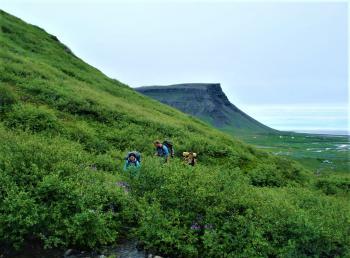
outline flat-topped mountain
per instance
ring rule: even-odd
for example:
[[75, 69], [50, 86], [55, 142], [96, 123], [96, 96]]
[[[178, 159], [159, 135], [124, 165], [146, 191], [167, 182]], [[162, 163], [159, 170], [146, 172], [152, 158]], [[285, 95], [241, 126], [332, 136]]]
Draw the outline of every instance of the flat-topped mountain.
[[222, 89], [219, 83], [189, 83], [187, 84], [180, 84], [165, 86], [148, 86], [136, 88], [137, 91], [145, 95], [153, 98], [165, 104], [169, 105], [189, 114], [197, 117], [211, 124], [216, 127], [228, 132], [235, 133], [243, 133], [247, 132], [262, 133], [268, 133], [276, 131], [268, 127], [254, 119], [242, 111], [229, 101]]

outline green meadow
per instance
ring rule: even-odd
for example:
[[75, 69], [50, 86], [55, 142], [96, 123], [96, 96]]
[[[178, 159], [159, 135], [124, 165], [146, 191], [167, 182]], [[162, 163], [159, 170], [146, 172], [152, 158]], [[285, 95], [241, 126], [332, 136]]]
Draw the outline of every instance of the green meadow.
[[349, 175], [350, 169], [350, 142], [348, 136], [322, 135], [279, 132], [281, 133], [269, 134], [249, 134], [236, 136], [244, 141], [253, 145], [259, 149], [265, 150], [275, 155], [289, 157], [299, 162], [316, 174], [319, 175], [340, 174]]
[[[63, 249], [95, 250], [114, 245], [122, 239], [136, 238], [145, 250], [168, 257], [350, 257], [350, 179], [343, 175], [317, 176], [311, 168], [291, 159], [251, 146], [192, 117], [137, 93], [125, 84], [106, 76], [80, 59], [54, 36], [7, 13], [0, 11], [0, 238], [0, 256], [18, 256], [24, 252], [28, 243], [46, 249]], [[153, 155], [152, 140], [170, 138], [175, 143], [176, 157], [166, 164]], [[139, 150], [142, 154], [142, 168], [134, 173], [121, 171], [128, 150]], [[198, 166], [192, 167], [183, 164], [180, 158], [182, 151], [194, 151], [198, 153]], [[130, 185], [129, 192], [120, 186], [121, 181]], [[268, 138], [261, 141], [275, 141]]]

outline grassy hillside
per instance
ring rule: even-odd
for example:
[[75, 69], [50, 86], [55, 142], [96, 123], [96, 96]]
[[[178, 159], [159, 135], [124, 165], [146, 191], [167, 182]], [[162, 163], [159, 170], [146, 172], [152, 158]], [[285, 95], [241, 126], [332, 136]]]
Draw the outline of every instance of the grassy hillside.
[[181, 84], [166, 86], [149, 86], [136, 88], [137, 91], [143, 94], [198, 118], [229, 134], [255, 146], [259, 149], [263, 149], [275, 155], [291, 158], [299, 162], [316, 174], [341, 173], [347, 173], [350, 169], [350, 152], [349, 137], [343, 136], [317, 135], [278, 131], [270, 128], [253, 119], [233, 105], [228, 99], [222, 90], [220, 84], [190, 83], [192, 84]]
[[[137, 237], [146, 249], [162, 255], [174, 257], [255, 257], [260, 256], [283, 257], [336, 257], [349, 255], [350, 207], [348, 200], [350, 183], [345, 179], [318, 180], [297, 163], [259, 151], [191, 117], [139, 94], [123, 84], [104, 75], [78, 58], [55, 37], [6, 13], [0, 11], [0, 200], [0, 253], [6, 256], [17, 255], [28, 242], [47, 248], [64, 248], [95, 249], [105, 245], [113, 245], [121, 238]], [[193, 150], [199, 154], [199, 164], [195, 167], [186, 166], [177, 158], [165, 165], [153, 155], [152, 140], [171, 138], [175, 144], [177, 157], [182, 151]], [[141, 151], [143, 156], [142, 167], [138, 174], [122, 172], [123, 158], [126, 152], [134, 149]], [[132, 188], [126, 193], [119, 182], [127, 182]], [[337, 191], [328, 191], [329, 187]]]

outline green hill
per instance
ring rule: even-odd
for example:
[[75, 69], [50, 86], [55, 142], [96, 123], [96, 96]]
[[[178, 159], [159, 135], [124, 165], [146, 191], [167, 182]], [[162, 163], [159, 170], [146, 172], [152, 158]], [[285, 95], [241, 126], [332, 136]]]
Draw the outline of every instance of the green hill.
[[230, 102], [219, 84], [201, 83], [189, 83], [187, 84], [181, 84], [165, 86], [148, 86], [136, 88], [137, 91], [145, 95], [153, 98], [163, 103], [171, 106], [185, 113], [187, 113], [199, 118], [220, 129], [230, 134], [235, 135], [258, 133], [270, 133], [272, 134], [278, 131], [264, 125], [243, 112]]
[[[106, 245], [113, 245], [121, 239], [133, 237], [138, 239], [145, 249], [161, 255], [175, 257], [343, 257], [349, 255], [350, 210], [348, 199], [349, 182], [344, 179], [317, 179], [297, 163], [259, 151], [217, 130], [194, 118], [142, 95], [123, 84], [106, 76], [77, 57], [54, 36], [47, 34], [44, 30], [1, 11], [0, 16], [0, 244], [0, 256], [15, 256], [26, 251], [27, 244], [47, 248], [59, 248], [96, 249]], [[192, 150], [199, 154], [198, 165], [190, 168], [177, 158], [166, 164], [153, 155], [152, 140], [170, 138], [175, 144], [177, 157], [184, 151]], [[142, 153], [142, 167], [140, 171], [122, 172], [125, 152], [135, 149]], [[122, 181], [130, 185], [129, 191], [124, 190]]]
[[[143, 94], [200, 119], [210, 124], [226, 133], [236, 137], [241, 140], [273, 154], [290, 158], [295, 160], [311, 170], [319, 174], [332, 173], [347, 173], [350, 164], [349, 153], [346, 149], [349, 143], [349, 137], [343, 136], [319, 135], [306, 134], [275, 130], [264, 125], [246, 114], [230, 102], [225, 94], [222, 90], [220, 84], [196, 83], [189, 84], [179, 84], [167, 86], [145, 86], [134, 89]], [[317, 150], [309, 147], [317, 145]], [[338, 147], [342, 146], [343, 150]]]

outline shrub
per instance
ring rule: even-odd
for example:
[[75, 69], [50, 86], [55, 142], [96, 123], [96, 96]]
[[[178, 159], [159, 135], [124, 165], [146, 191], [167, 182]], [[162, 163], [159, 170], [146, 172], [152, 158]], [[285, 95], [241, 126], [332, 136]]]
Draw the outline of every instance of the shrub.
[[155, 252], [161, 255], [175, 257], [198, 257], [198, 251], [196, 247], [196, 243], [198, 240], [196, 232], [188, 229], [189, 225], [184, 224], [182, 221], [180, 212], [175, 210], [166, 212], [156, 203], [149, 205], [147, 203], [142, 212], [142, 217], [140, 222], [140, 226], [137, 230], [137, 233], [143, 244], [146, 249], [152, 252]]
[[[45, 219], [42, 223], [42, 230], [40, 235], [47, 247], [72, 245], [82, 248], [86, 247], [91, 248], [108, 244], [114, 241], [118, 238], [118, 232], [122, 224], [127, 222], [129, 218], [123, 212], [124, 209], [132, 209], [131, 201], [130, 203], [124, 193], [113, 184], [107, 185], [102, 181], [102, 185], [99, 184], [95, 185], [96, 182], [90, 181], [92, 178], [85, 173], [78, 172], [73, 178], [65, 179], [61, 178], [56, 175], [49, 175], [45, 177], [38, 187], [35, 193], [42, 203], [45, 208]], [[88, 179], [84, 178], [88, 176]]]
[[302, 185], [307, 184], [310, 178], [302, 167], [296, 164], [286, 160], [282, 158], [269, 157], [265, 158], [271, 162], [261, 163], [260, 161], [255, 167], [251, 169], [247, 169], [247, 175], [250, 177], [252, 185], [257, 186], [264, 187], [262, 186], [279, 187], [289, 185]]
[[58, 131], [60, 127], [59, 122], [53, 111], [43, 106], [36, 107], [30, 104], [23, 104], [14, 106], [12, 112], [8, 114], [5, 123], [9, 128], [18, 129], [34, 132], [49, 131], [53, 132]]
[[[133, 189], [138, 196], [142, 196], [142, 214], [139, 227], [135, 229], [135, 233], [147, 249], [152, 252], [157, 251], [164, 256], [177, 257], [303, 257], [311, 256], [322, 257], [346, 256], [349, 251], [346, 247], [349, 242], [347, 236], [350, 226], [346, 221], [350, 219], [348, 215], [339, 219], [333, 216], [336, 210], [345, 215], [349, 209], [349, 205], [345, 205], [341, 200], [331, 200], [303, 188], [292, 186], [288, 188], [264, 188], [249, 186], [250, 179], [244, 177], [239, 169], [235, 171], [212, 168], [210, 171], [203, 167], [180, 167], [176, 164], [168, 164], [164, 170], [157, 164], [157, 160], [147, 160], [138, 177], [133, 178], [132, 183]], [[284, 178], [273, 179], [275, 173], [266, 179], [266, 173], [261, 172], [263, 176], [262, 182], [275, 186], [282, 184]], [[264, 166], [269, 172], [274, 171], [274, 167]]]
[[278, 187], [286, 185], [288, 182], [277, 169], [275, 164], [261, 164], [256, 167], [256, 168], [251, 170], [248, 174], [248, 175], [251, 179], [251, 181], [252, 185], [261, 187], [263, 186], [267, 186]]
[[[0, 140], [2, 148], [0, 148], [0, 182], [2, 186], [0, 193], [0, 245], [10, 248], [20, 248], [25, 241], [36, 240], [40, 239], [47, 248], [51, 247], [74, 246], [78, 248], [93, 248], [112, 243], [116, 241], [123, 226], [127, 227], [136, 222], [139, 216], [137, 205], [134, 200], [115, 184], [120, 178], [103, 171], [106, 165], [100, 167], [101, 160], [84, 152], [79, 144], [72, 144], [60, 138], [54, 138], [50, 140], [44, 136], [21, 133], [21, 138], [12, 133], [7, 133], [0, 125]], [[91, 164], [98, 164], [99, 170], [92, 169]]]
[[13, 105], [17, 103], [17, 99], [15, 94], [10, 90], [10, 88], [3, 85], [1, 85], [0, 88], [0, 115], [5, 112], [10, 110], [10, 109]]
[[322, 190], [325, 194], [330, 195], [338, 194], [342, 195], [346, 195], [350, 193], [350, 179], [346, 177], [336, 176], [328, 176], [330, 177], [321, 178], [316, 181], [316, 186], [317, 188]]
[[33, 237], [33, 233], [40, 220], [41, 207], [36, 202], [28, 193], [21, 189], [15, 187], [3, 189], [6, 191], [6, 195], [4, 197], [1, 201], [0, 210], [0, 243], [11, 248], [12, 247], [18, 250], [24, 242], [24, 241]]

